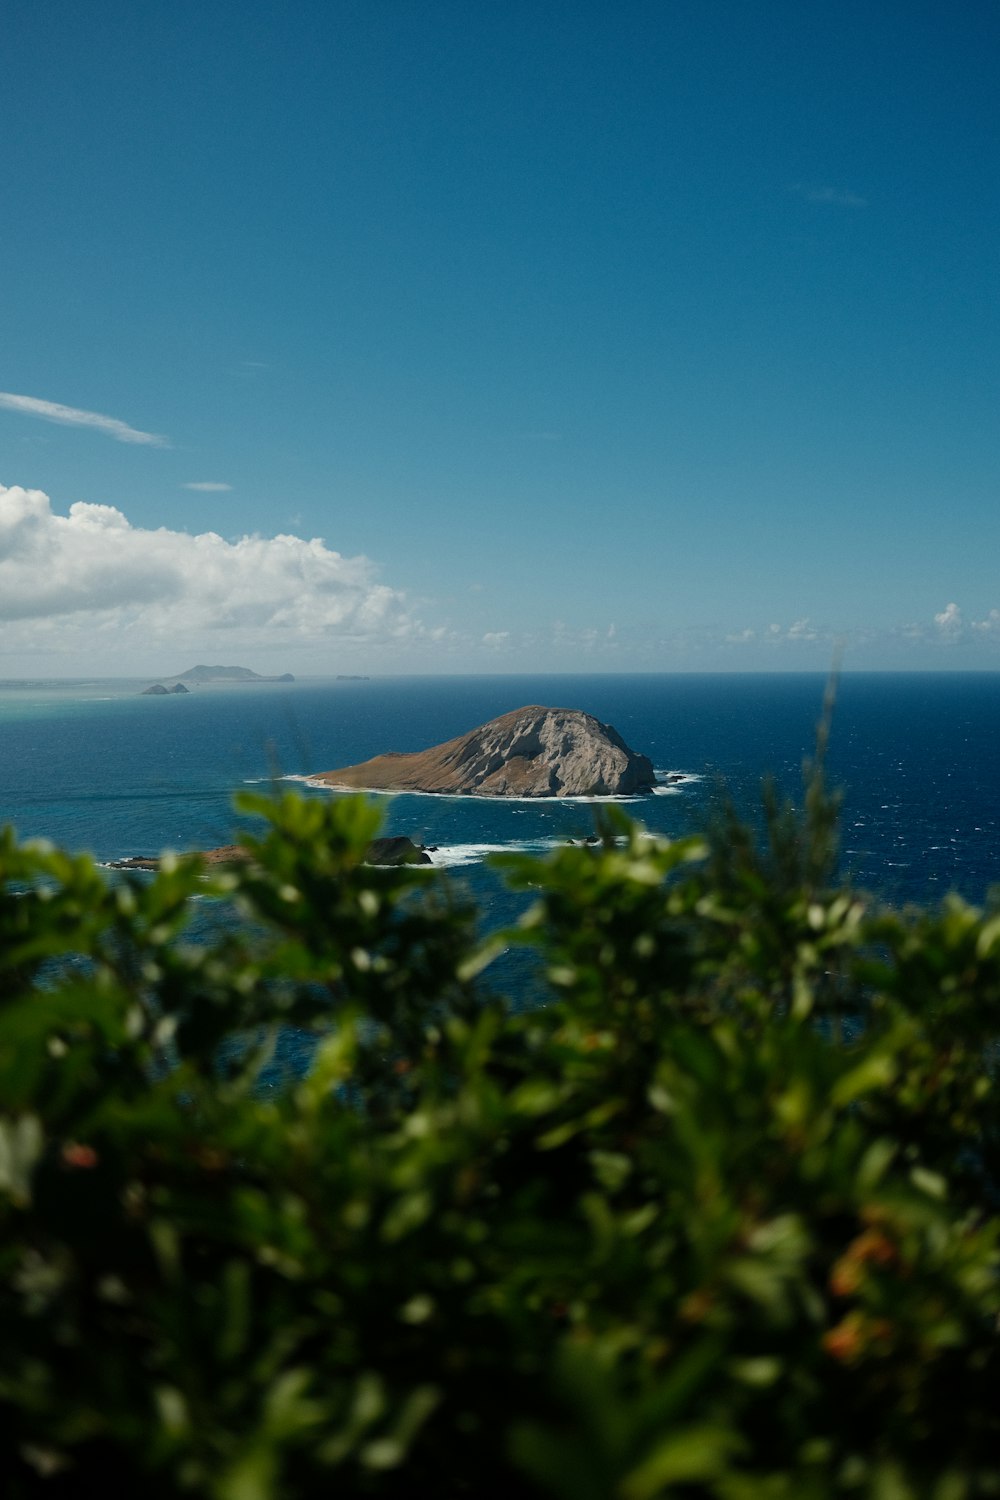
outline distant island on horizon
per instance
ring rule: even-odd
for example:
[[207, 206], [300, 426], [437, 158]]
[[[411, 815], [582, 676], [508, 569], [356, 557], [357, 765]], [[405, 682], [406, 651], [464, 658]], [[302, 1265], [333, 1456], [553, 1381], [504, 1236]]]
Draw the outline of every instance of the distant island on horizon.
[[[244, 667], [200, 664], [182, 673], [163, 679], [142, 690], [141, 696], [162, 696], [187, 693], [191, 690], [184, 684], [204, 685], [221, 682], [234, 683], [287, 683], [296, 681], [292, 673], [285, 673], [274, 676], [264, 676]], [[167, 688], [166, 682], [173, 685]]]
[[183, 682], [206, 683], [221, 681], [244, 682], [293, 682], [296, 678], [289, 672], [271, 676], [259, 674], [246, 667], [198, 664], [185, 672], [163, 679], [167, 682]]

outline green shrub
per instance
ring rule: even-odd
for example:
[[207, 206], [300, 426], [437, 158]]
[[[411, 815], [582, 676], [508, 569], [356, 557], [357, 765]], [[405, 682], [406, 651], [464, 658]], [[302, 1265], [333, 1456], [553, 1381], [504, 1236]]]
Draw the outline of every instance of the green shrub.
[[[543, 861], [506, 857], [506, 878], [533, 898], [518, 930], [483, 940], [437, 876], [362, 862], [379, 819], [365, 800], [242, 799], [241, 810], [264, 820], [247, 865], [219, 872], [188, 856], [150, 878], [109, 879], [88, 860], [0, 835], [0, 1458], [9, 1497], [126, 1494], [252, 1500], [338, 1495], [773, 1500], [865, 1495], [953, 1500], [1000, 1493], [997, 1093], [991, 1062], [1000, 1024], [1000, 916], [950, 900], [937, 912], [891, 913], [830, 884], [833, 810], [815, 782], [801, 818], [769, 797], [763, 848], [731, 817], [705, 837], [669, 843], [611, 817], [598, 847], [567, 846]], [[521, 1015], [490, 992], [491, 958], [514, 942], [538, 951], [548, 1003]], [[276, 1039], [289, 1025], [316, 1033], [312, 1070], [275, 1091], [259, 1086]], [[195, 894], [237, 910], [208, 941], [189, 938]]]

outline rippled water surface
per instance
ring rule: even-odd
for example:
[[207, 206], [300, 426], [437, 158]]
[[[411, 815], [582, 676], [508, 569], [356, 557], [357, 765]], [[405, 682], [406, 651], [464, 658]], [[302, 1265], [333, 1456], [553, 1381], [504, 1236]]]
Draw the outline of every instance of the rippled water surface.
[[[234, 790], [348, 764], [387, 750], [417, 750], [445, 740], [505, 711], [530, 703], [581, 708], [610, 723], [660, 770], [688, 773], [675, 789], [631, 802], [628, 810], [652, 828], [674, 835], [697, 827], [721, 781], [739, 802], [751, 802], [763, 773], [771, 772], [792, 791], [799, 787], [801, 762], [812, 748], [825, 680], [817, 676], [581, 676], [412, 678], [197, 687], [186, 696], [144, 697], [144, 682], [0, 683], [0, 816], [26, 836], [45, 836], [103, 859], [228, 843], [237, 824], [230, 804]], [[932, 900], [952, 888], [977, 901], [998, 878], [1000, 674], [846, 675], [839, 684], [829, 760], [830, 779], [844, 788], [843, 860], [859, 883], [894, 901]], [[485, 853], [504, 848], [542, 849], [592, 830], [593, 809], [585, 803], [527, 803], [401, 795], [384, 799], [387, 829], [438, 847], [437, 862], [457, 868], [485, 900], [496, 900], [496, 882], [481, 863]]]

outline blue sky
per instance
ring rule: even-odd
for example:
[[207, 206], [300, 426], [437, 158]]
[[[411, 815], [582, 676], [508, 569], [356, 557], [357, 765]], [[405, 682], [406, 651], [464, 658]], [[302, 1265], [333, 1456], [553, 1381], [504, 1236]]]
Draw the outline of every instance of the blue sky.
[[1000, 343], [998, 322], [1000, 8], [991, 0], [964, 3], [687, 0], [470, 5], [453, 0], [231, 0], [137, 4], [132, 0], [6, 0], [0, 11], [3, 100], [0, 109], [0, 675], [181, 671], [193, 658], [299, 672], [825, 669], [840, 642], [846, 669], [1000, 667]]

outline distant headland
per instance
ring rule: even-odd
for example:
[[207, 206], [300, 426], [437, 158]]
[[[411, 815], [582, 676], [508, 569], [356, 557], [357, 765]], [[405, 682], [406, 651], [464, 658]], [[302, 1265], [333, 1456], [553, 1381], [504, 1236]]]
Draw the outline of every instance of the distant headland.
[[309, 782], [338, 788], [504, 797], [552, 798], [631, 795], [653, 791], [656, 779], [650, 759], [630, 749], [614, 728], [581, 711], [529, 705], [503, 715], [463, 735], [426, 750], [413, 753], [388, 752], [362, 763], [311, 776]]
[[215, 683], [286, 683], [295, 681], [293, 674], [285, 673], [274, 676], [261, 675], [245, 667], [199, 664], [184, 672], [165, 679], [143, 690], [142, 695], [162, 696], [168, 694], [185, 693], [191, 690], [184, 684], [205, 685]]
[[262, 675], [244, 667], [199, 664], [167, 681], [206, 683], [223, 681], [242, 682], [291, 682], [295, 680], [292, 674], [288, 672], [273, 676]]

